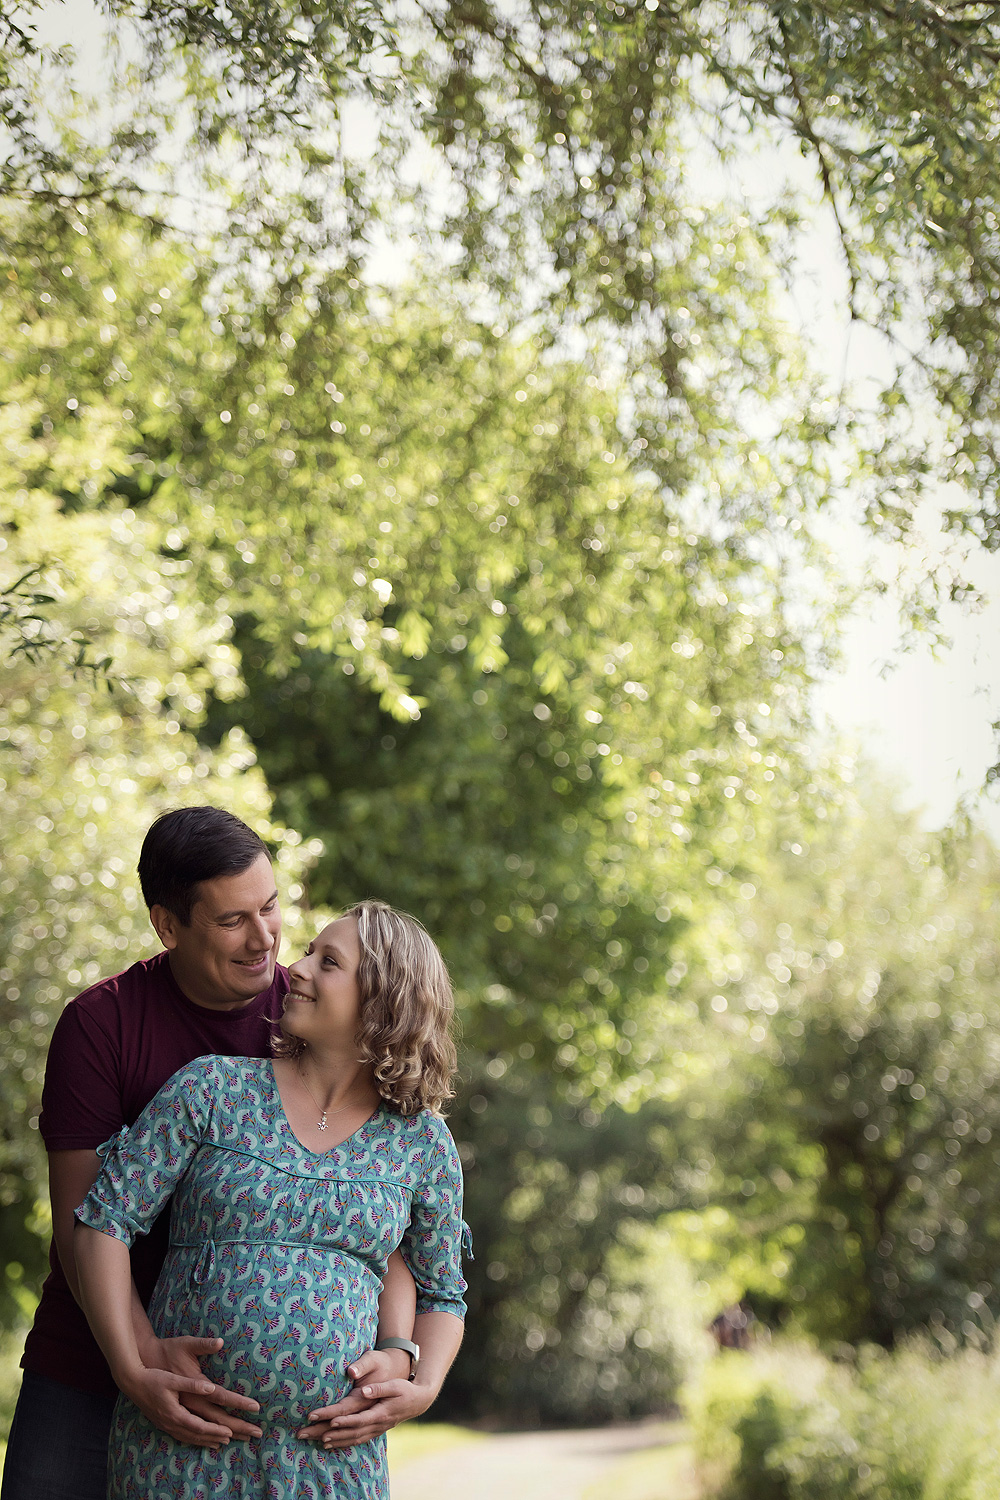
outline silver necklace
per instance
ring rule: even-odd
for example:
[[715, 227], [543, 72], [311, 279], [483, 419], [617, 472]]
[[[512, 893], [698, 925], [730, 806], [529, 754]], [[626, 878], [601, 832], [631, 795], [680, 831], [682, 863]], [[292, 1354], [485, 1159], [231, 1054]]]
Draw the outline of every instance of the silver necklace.
[[297, 1072], [303, 1087], [316, 1108], [320, 1111], [320, 1117], [317, 1123], [317, 1128], [324, 1132], [327, 1128], [328, 1115], [337, 1115], [352, 1107], [348, 1104], [332, 1111], [322, 1107], [305, 1082], [300, 1063], [297, 1063]]

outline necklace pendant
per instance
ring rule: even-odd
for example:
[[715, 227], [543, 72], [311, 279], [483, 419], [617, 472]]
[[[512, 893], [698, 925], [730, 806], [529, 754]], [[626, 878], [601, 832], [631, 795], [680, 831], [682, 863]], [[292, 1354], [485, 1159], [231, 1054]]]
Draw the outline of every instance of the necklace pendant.
[[318, 1129], [324, 1132], [327, 1128], [327, 1111], [324, 1110], [318, 1123]]

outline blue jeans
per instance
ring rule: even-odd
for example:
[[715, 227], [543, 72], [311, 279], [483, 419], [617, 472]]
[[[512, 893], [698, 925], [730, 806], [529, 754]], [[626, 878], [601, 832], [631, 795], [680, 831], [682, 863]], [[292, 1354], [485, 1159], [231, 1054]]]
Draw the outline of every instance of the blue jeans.
[[115, 1398], [84, 1392], [25, 1370], [12, 1424], [4, 1466], [0, 1500], [106, 1500], [108, 1440]]

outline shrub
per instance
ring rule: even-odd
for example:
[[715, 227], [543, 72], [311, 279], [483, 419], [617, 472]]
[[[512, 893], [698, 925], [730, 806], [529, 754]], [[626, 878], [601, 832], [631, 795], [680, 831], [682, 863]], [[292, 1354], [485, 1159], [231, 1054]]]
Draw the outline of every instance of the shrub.
[[735, 1352], [722, 1354], [711, 1364], [692, 1399], [692, 1417], [698, 1453], [710, 1485], [725, 1500], [846, 1500], [855, 1493], [851, 1483], [857, 1468], [855, 1443], [842, 1422], [842, 1372], [808, 1349], [788, 1347], [780, 1350], [763, 1349], [751, 1357]]
[[808, 1349], [791, 1346], [762, 1350], [752, 1355], [726, 1354], [712, 1362], [690, 1399], [698, 1455], [709, 1494], [720, 1500], [993, 1500], [1000, 1491], [1000, 1360], [970, 1349], [948, 1357], [927, 1341], [916, 1341], [894, 1354], [864, 1351], [853, 1365], [837, 1364]]

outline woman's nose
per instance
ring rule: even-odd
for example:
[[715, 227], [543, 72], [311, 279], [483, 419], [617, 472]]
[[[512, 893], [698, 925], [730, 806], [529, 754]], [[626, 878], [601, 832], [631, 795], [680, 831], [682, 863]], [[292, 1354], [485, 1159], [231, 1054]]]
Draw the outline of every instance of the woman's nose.
[[287, 966], [287, 971], [292, 978], [303, 979], [307, 977], [308, 955], [304, 955]]

